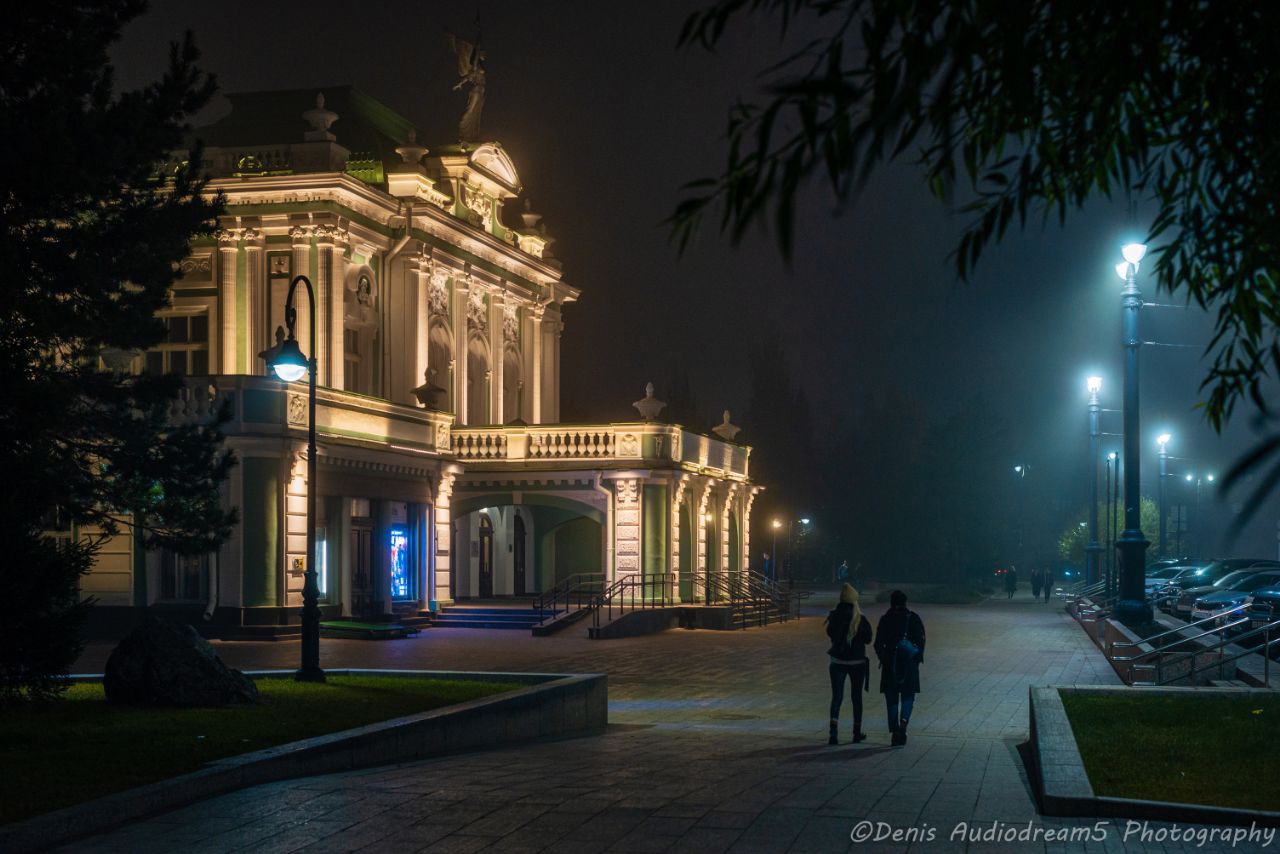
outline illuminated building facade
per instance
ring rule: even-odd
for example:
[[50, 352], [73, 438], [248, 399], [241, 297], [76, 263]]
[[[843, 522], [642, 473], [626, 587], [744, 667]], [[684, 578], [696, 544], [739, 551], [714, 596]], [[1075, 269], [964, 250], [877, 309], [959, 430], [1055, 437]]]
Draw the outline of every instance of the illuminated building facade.
[[[225, 501], [241, 511], [235, 534], [218, 552], [197, 559], [141, 550], [128, 536], [111, 540], [84, 586], [103, 606], [170, 611], [205, 621], [211, 631], [234, 635], [271, 634], [297, 624], [305, 559], [307, 489], [318, 489], [318, 561], [324, 615], [379, 618], [420, 614], [465, 599], [534, 594], [580, 571], [666, 579], [684, 600], [699, 598], [699, 577], [740, 572], [747, 564], [749, 512], [756, 489], [748, 478], [749, 447], [653, 420], [597, 425], [559, 425], [560, 342], [564, 308], [580, 291], [563, 280], [545, 225], [526, 205], [514, 216], [507, 210], [524, 192], [516, 167], [496, 141], [424, 148], [407, 120], [352, 87], [231, 95], [232, 112], [200, 133], [210, 193], [223, 193], [227, 205], [214, 237], [194, 242], [165, 316], [171, 333], [154, 351], [120, 355], [120, 367], [183, 373], [187, 392], [174, 411], [175, 419], [205, 419], [226, 403], [232, 415], [224, 430], [239, 462], [225, 488]], [[318, 358], [318, 483], [305, 480], [306, 390], [268, 376], [265, 359], [279, 342], [289, 281], [301, 273], [313, 282], [317, 300], [317, 340], [309, 341], [305, 302], [297, 318], [301, 349]]]

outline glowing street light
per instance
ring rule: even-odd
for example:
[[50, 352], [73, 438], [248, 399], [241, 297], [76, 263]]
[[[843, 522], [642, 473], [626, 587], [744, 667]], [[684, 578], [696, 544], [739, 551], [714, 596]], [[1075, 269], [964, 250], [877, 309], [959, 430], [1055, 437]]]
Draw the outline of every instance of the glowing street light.
[[1085, 384], [1089, 395], [1088, 404], [1088, 422], [1090, 439], [1089, 454], [1090, 489], [1088, 524], [1089, 538], [1086, 548], [1086, 583], [1091, 584], [1097, 580], [1100, 554], [1102, 547], [1098, 539], [1098, 521], [1097, 505], [1100, 427], [1100, 393], [1103, 379], [1099, 376], [1089, 376]]
[[314, 357], [308, 358], [303, 354], [296, 338], [296, 312], [294, 300], [298, 283], [305, 284], [309, 302], [310, 340], [314, 346], [317, 339], [316, 326], [316, 301], [311, 283], [306, 276], [298, 275], [291, 281], [286, 300], [285, 317], [288, 335], [272, 356], [269, 366], [278, 378], [286, 382], [298, 382], [304, 375], [308, 375], [308, 420], [306, 561], [304, 573], [302, 621], [301, 665], [295, 676], [296, 681], [325, 682], [325, 675], [319, 664], [320, 613], [318, 604], [319, 594], [316, 560], [317, 483], [316, 402], [317, 363]]
[[1122, 293], [1122, 323], [1125, 364], [1123, 399], [1124, 519], [1124, 529], [1117, 541], [1121, 559], [1119, 598], [1114, 615], [1124, 623], [1131, 625], [1146, 625], [1152, 620], [1152, 611], [1146, 600], [1144, 576], [1145, 552], [1149, 544], [1141, 531], [1139, 388], [1139, 353], [1138, 314], [1143, 302], [1136, 281], [1138, 266], [1147, 251], [1144, 244], [1132, 243], [1121, 248], [1124, 262], [1115, 268], [1125, 283]]
[[1161, 558], [1167, 557], [1167, 511], [1166, 496], [1167, 462], [1168, 458], [1167, 447], [1172, 437], [1170, 433], [1164, 432], [1157, 436], [1159, 459], [1159, 477], [1158, 502], [1160, 518], [1159, 523], [1159, 554]]

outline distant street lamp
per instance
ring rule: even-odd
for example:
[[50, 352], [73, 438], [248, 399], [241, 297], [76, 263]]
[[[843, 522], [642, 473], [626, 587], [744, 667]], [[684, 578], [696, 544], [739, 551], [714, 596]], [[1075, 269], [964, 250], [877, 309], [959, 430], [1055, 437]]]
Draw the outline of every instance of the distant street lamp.
[[301, 666], [294, 676], [298, 682], [325, 682], [325, 675], [319, 664], [320, 614], [318, 602], [319, 596], [316, 563], [317, 480], [316, 475], [317, 448], [316, 441], [316, 386], [317, 364], [314, 354], [309, 358], [302, 353], [296, 337], [296, 310], [294, 306], [295, 291], [300, 282], [305, 284], [309, 302], [310, 342], [314, 349], [317, 339], [315, 294], [307, 276], [299, 275], [292, 280], [287, 294], [285, 317], [288, 334], [268, 364], [278, 378], [286, 382], [296, 382], [308, 374], [307, 530], [306, 539], [306, 562], [304, 574], [302, 622]]
[[788, 584], [792, 584], [794, 578], [792, 560], [792, 534], [794, 521], [798, 521], [803, 526], [808, 526], [811, 521], [809, 517], [802, 517], [797, 520], [789, 518], [787, 524], [787, 556], [786, 567]]
[[1159, 554], [1162, 559], [1167, 557], [1166, 543], [1167, 513], [1166, 495], [1167, 463], [1168, 458], [1167, 447], [1172, 438], [1170, 433], [1161, 433], [1156, 440], [1158, 445], [1159, 461], [1158, 501], [1159, 511]]
[[1213, 484], [1216, 476], [1212, 473], [1201, 476], [1189, 473], [1184, 477], [1188, 483], [1194, 482], [1196, 490], [1194, 512], [1192, 527], [1195, 535], [1195, 558], [1201, 557], [1202, 539], [1201, 513], [1200, 508], [1201, 488], [1203, 483]]
[[1126, 281], [1122, 294], [1123, 344], [1125, 351], [1125, 372], [1123, 396], [1124, 520], [1125, 527], [1117, 541], [1121, 559], [1119, 593], [1115, 614], [1120, 621], [1130, 625], [1145, 625], [1152, 621], [1152, 612], [1145, 595], [1145, 552], [1149, 544], [1141, 529], [1139, 401], [1139, 357], [1138, 314], [1142, 304], [1141, 294], [1136, 284], [1138, 266], [1146, 251], [1146, 245], [1134, 243], [1122, 247], [1124, 262], [1116, 266], [1116, 272]]
[[1117, 453], [1113, 451], [1107, 454], [1106, 462], [1107, 480], [1106, 485], [1107, 507], [1107, 558], [1105, 586], [1107, 596], [1111, 595], [1115, 581], [1115, 557], [1114, 553], [1115, 545], [1115, 502], [1113, 498], [1113, 482], [1118, 489], [1119, 475], [1119, 458]]
[[772, 541], [772, 550], [770, 554], [770, 562], [769, 573], [775, 582], [777, 579], [776, 563], [777, 561], [777, 537], [778, 531], [782, 526], [781, 520], [774, 518], [771, 525], [773, 530]]
[[1100, 406], [1099, 397], [1102, 384], [1102, 377], [1092, 376], [1087, 379], [1090, 442], [1089, 459], [1090, 482], [1089, 505], [1089, 541], [1086, 547], [1086, 584], [1095, 583], [1099, 574], [1099, 557], [1102, 547], [1098, 540], [1098, 463], [1100, 428]]
[[1012, 468], [1019, 479], [1018, 512], [1018, 562], [1024, 562], [1025, 516], [1025, 478], [1030, 467], [1025, 464], [1017, 464]]

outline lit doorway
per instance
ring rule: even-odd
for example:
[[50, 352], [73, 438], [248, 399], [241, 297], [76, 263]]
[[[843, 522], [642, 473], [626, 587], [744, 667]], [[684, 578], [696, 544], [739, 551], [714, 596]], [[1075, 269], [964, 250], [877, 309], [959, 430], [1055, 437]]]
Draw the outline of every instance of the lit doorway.
[[493, 526], [489, 515], [481, 513], [479, 520], [478, 577], [478, 597], [483, 598], [493, 598]]

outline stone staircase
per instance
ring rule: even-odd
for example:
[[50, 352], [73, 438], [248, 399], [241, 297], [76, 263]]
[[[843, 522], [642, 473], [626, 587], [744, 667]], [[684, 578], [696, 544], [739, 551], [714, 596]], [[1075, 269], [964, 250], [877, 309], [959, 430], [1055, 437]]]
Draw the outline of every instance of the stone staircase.
[[508, 607], [480, 605], [455, 604], [445, 608], [430, 617], [431, 627], [438, 628], [507, 629], [529, 632], [540, 623], [540, 616], [536, 609], [524, 607]]

